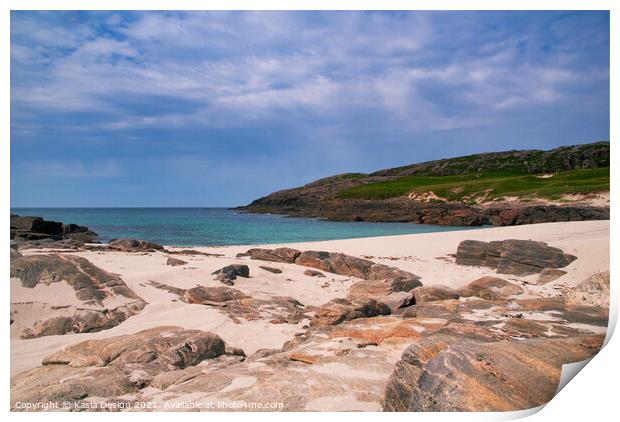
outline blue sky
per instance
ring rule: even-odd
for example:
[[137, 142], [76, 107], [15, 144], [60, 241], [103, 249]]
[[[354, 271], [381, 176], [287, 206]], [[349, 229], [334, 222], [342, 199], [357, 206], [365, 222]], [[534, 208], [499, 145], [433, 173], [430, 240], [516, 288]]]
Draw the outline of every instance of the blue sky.
[[22, 12], [11, 13], [11, 206], [238, 206], [270, 192], [341, 172], [364, 172], [427, 160], [479, 152], [529, 148], [544, 148], [609, 139], [609, 16], [607, 12], [93, 12]]

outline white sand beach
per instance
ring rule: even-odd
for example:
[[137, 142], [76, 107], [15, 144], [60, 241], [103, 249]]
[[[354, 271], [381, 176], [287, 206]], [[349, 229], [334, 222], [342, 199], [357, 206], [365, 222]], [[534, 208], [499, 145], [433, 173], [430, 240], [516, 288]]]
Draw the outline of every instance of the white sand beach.
[[[262, 348], [280, 348], [284, 343], [303, 331], [302, 324], [272, 324], [266, 319], [236, 323], [216, 308], [192, 305], [180, 301], [176, 295], [152, 286], [151, 281], [185, 289], [197, 286], [217, 286], [222, 285], [213, 279], [212, 272], [232, 263], [247, 264], [250, 269], [250, 278], [238, 278], [233, 287], [255, 298], [267, 298], [277, 296], [290, 296], [305, 305], [320, 305], [334, 298], [345, 297], [350, 286], [360, 279], [328, 273], [322, 279], [302, 274], [308, 268], [298, 265], [236, 258], [237, 253], [244, 252], [251, 246], [233, 246], [229, 247], [199, 247], [193, 249], [224, 256], [175, 256], [184, 259], [188, 264], [176, 267], [165, 265], [169, 254], [158, 252], [136, 253], [101, 251], [64, 252], [84, 257], [100, 268], [119, 275], [131, 289], [148, 303], [143, 311], [112, 328], [94, 333], [54, 335], [28, 339], [11, 338], [11, 373], [16, 374], [40, 365], [44, 357], [69, 345], [91, 339], [98, 339], [133, 333], [156, 326], [170, 325], [213, 332], [230, 344], [243, 349], [248, 355]], [[547, 243], [577, 257], [565, 270], [567, 274], [543, 286], [529, 285], [538, 275], [503, 277], [527, 287], [524, 297], [546, 297], [557, 295], [560, 288], [577, 284], [594, 273], [609, 270], [609, 221], [586, 221], [492, 228], [423, 234], [262, 246], [269, 247], [285, 246], [302, 250], [320, 250], [345, 253], [409, 271], [419, 276], [425, 286], [442, 285], [459, 288], [482, 276], [495, 274], [490, 268], [456, 265], [454, 256], [459, 242], [468, 239], [486, 241], [512, 239], [530, 239]], [[11, 279], [11, 303], [44, 300], [50, 303], [55, 303], [55, 295], [61, 295], [64, 304], [71, 295], [71, 289], [37, 285], [36, 289], [22, 288], [18, 279]], [[281, 269], [282, 273], [274, 274], [258, 267], [262, 265]], [[25, 255], [50, 252], [43, 249], [26, 250]]]

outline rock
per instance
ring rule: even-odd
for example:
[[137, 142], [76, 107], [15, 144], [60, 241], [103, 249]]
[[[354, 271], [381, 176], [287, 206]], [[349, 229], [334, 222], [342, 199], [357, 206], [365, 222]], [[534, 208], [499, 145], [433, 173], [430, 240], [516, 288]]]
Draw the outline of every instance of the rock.
[[485, 213], [492, 224], [496, 226], [506, 226], [543, 223], [550, 222], [579, 221], [592, 220], [604, 220], [609, 219], [610, 211], [609, 207], [600, 207], [577, 205], [563, 205], [559, 206], [542, 204], [529, 206], [525, 204], [520, 204], [516, 207], [510, 206], [507, 208], [503, 208], [507, 205], [499, 206], [492, 206], [486, 209]]
[[398, 292], [408, 292], [415, 288], [422, 286], [421, 282], [415, 278], [410, 278], [406, 279], [396, 279], [374, 280], [366, 280], [357, 282], [350, 286], [348, 297], [353, 298], [380, 298]]
[[456, 263], [460, 265], [478, 266], [482, 266], [486, 265], [487, 249], [488, 243], [486, 242], [471, 240], [464, 240], [458, 246], [456, 256]]
[[224, 353], [226, 344], [216, 335], [198, 330], [184, 330], [179, 327], [164, 326], [146, 330], [130, 335], [125, 335], [96, 340], [88, 340], [66, 348], [44, 358], [43, 365], [57, 364], [68, 365], [73, 367], [118, 365], [122, 366], [134, 363], [148, 363], [155, 364], [166, 370], [172, 370], [194, 365], [205, 359], [213, 358]]
[[[282, 190], [256, 200], [240, 209], [247, 212], [283, 214], [288, 216], [318, 218], [336, 221], [401, 222], [425, 224], [476, 226], [485, 224], [504, 225], [527, 224], [543, 222], [609, 219], [609, 207], [596, 207], [574, 204], [558, 206], [544, 204], [534, 205], [524, 201], [518, 203], [505, 201], [491, 205], [476, 205], [455, 201], [443, 201], [438, 198], [434, 201], [418, 200], [407, 193], [400, 196], [385, 198], [345, 198], [340, 194], [348, 189], [378, 182], [390, 182], [405, 176], [454, 176], [492, 171], [497, 172], [513, 172], [517, 169], [524, 174], [541, 174], [585, 168], [609, 167], [609, 144], [598, 144], [564, 147], [550, 151], [516, 151], [480, 154], [474, 157], [439, 160], [377, 171], [370, 174], [343, 174], [321, 179], [296, 188]], [[485, 192], [479, 191], [478, 196], [484, 196]]]
[[544, 268], [540, 273], [535, 283], [535, 284], [540, 285], [548, 283], [557, 279], [561, 277], [568, 272], [562, 270], [551, 268]]
[[[51, 255], [36, 254], [16, 258], [11, 261], [10, 276], [18, 279], [22, 288], [55, 289], [57, 283], [65, 283], [73, 289], [76, 298], [67, 298], [66, 304], [59, 304], [59, 298], [55, 299], [53, 307], [43, 301], [11, 303], [11, 310], [14, 322], [11, 326], [11, 335], [23, 338], [29, 338], [70, 333], [94, 332], [114, 327], [142, 310], [146, 303], [129, 288], [119, 276], [107, 272], [97, 267], [84, 258], [70, 255]], [[28, 314], [37, 315], [36, 321], [27, 317]], [[105, 307], [106, 299], [111, 304]]]
[[414, 303], [417, 304], [428, 302], [447, 300], [454, 299], [459, 299], [460, 297], [459, 293], [453, 289], [445, 286], [439, 285], [430, 286], [417, 287], [412, 291], [414, 298]]
[[21, 257], [11, 262], [10, 271], [10, 277], [19, 277], [22, 287], [33, 288], [38, 284], [49, 285], [56, 282], [65, 282], [75, 290], [76, 297], [83, 301], [93, 301], [100, 302], [110, 294], [120, 295], [133, 299], [140, 299], [118, 276], [107, 272], [97, 267], [84, 258], [68, 255], [33, 255]]
[[399, 291], [385, 296], [375, 298], [382, 303], [386, 304], [390, 309], [391, 313], [395, 313], [400, 309], [405, 308], [414, 304], [415, 302], [414, 296], [412, 292]]
[[164, 250], [163, 246], [149, 241], [125, 238], [111, 241], [108, 245], [108, 249], [120, 251], [125, 252], [144, 252], [158, 250]]
[[488, 276], [484, 276], [472, 282], [467, 286], [460, 290], [460, 295], [464, 297], [476, 296], [488, 300], [500, 300], [505, 299], [511, 296], [521, 294], [524, 290], [519, 286], [497, 277]]
[[258, 267], [264, 270], [275, 274], [279, 274], [283, 272], [281, 269], [272, 267], [264, 266], [260, 266]]
[[254, 248], [249, 250], [245, 253], [238, 256], [248, 256], [254, 260], [261, 260], [277, 262], [290, 263], [294, 263], [296, 259], [301, 253], [300, 251], [291, 248], [284, 247], [280, 248], [273, 249], [258, 248]]
[[311, 325], [335, 325], [345, 321], [358, 318], [371, 317], [379, 315], [389, 315], [391, 311], [388, 306], [373, 299], [362, 300], [362, 299], [339, 299], [332, 300], [318, 308], [313, 319], [311, 321]]
[[308, 269], [309, 270], [305, 270], [303, 274], [312, 277], [325, 277], [325, 276], [322, 272]]
[[220, 287], [208, 287], [198, 286], [185, 291], [183, 295], [183, 300], [188, 303], [195, 304], [208, 304], [211, 302], [216, 302], [221, 303], [238, 299], [244, 299], [250, 297], [238, 290], [222, 286]]
[[384, 410], [393, 411], [511, 411], [529, 409], [546, 403], [552, 399], [557, 389], [563, 364], [584, 360], [596, 353], [602, 344], [603, 336], [590, 336], [586, 337], [522, 340], [518, 342], [508, 341], [485, 342], [461, 340], [450, 344], [443, 341], [430, 342], [407, 349], [389, 381], [383, 406]]
[[497, 268], [497, 272], [502, 274], [525, 275], [537, 273], [541, 272], [544, 268], [561, 268], [567, 266], [577, 258], [572, 255], [566, 254], [560, 249], [548, 246], [547, 243], [524, 240], [511, 240], [503, 240], [501, 254]]
[[365, 279], [368, 275], [369, 270], [375, 264], [371, 261], [339, 253], [333, 253], [321, 251], [303, 251], [295, 261], [296, 264], [316, 268], [325, 271], [343, 275], [356, 277]]
[[199, 330], [184, 330], [179, 327], [168, 327], [164, 326], [142, 331], [134, 334], [81, 342], [46, 357], [42, 366], [18, 375], [11, 379], [11, 401], [13, 409], [17, 401], [66, 401], [72, 406], [78, 407], [81, 401], [91, 399], [103, 400], [119, 398], [125, 394], [137, 392], [147, 386], [157, 377], [156, 386], [165, 387], [182, 378], [186, 380], [199, 374], [200, 370], [190, 369], [205, 359], [213, 359], [225, 353], [226, 345], [217, 335]]
[[412, 280], [412, 283], [419, 282], [419, 277], [414, 274], [394, 267], [390, 267], [382, 264], [375, 264], [371, 266], [371, 267], [366, 278], [369, 280], [396, 279], [407, 279]]
[[29, 216], [19, 216], [12, 213], [10, 219], [11, 238], [19, 242], [30, 241], [35, 241], [47, 239], [55, 240], [68, 239], [73, 239], [85, 242], [94, 242], [98, 238], [97, 234], [91, 231], [86, 227], [73, 224], [65, 224], [58, 222], [45, 220], [41, 217]]
[[548, 246], [546, 243], [527, 240], [520, 240], [510, 239], [502, 241], [484, 242], [472, 240], [462, 241], [457, 248], [456, 263], [460, 265], [485, 266], [497, 269], [497, 273], [517, 275], [527, 275], [541, 272], [544, 269], [560, 268], [569, 265], [577, 257], [564, 253], [560, 249]]
[[602, 308], [609, 308], [610, 294], [610, 272], [606, 272], [596, 273], [573, 288], [566, 289], [564, 292], [565, 298], [565, 303], [570, 306], [592, 306]]
[[187, 264], [187, 262], [182, 260], [170, 257], [168, 257], [166, 263], [166, 265], [173, 266], [182, 266], [186, 264]]
[[238, 277], [249, 278], [249, 268], [247, 265], [239, 264], [231, 264], [216, 271], [211, 274], [215, 275], [217, 280], [225, 284], [234, 285], [234, 280]]

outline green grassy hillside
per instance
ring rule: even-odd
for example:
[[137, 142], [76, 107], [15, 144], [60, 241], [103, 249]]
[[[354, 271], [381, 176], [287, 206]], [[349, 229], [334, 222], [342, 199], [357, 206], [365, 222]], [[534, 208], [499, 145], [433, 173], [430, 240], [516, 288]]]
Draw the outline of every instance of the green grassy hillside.
[[410, 192], [432, 192], [439, 197], [457, 201], [474, 202], [476, 197], [484, 196], [489, 200], [497, 199], [508, 196], [514, 196], [526, 200], [530, 198], [538, 198], [559, 199], [563, 194], [596, 192], [609, 190], [609, 182], [610, 172], [609, 167], [566, 171], [555, 173], [552, 177], [544, 178], [537, 175], [511, 171], [472, 173], [449, 176], [405, 176], [390, 181], [370, 183], [349, 188], [339, 193], [339, 198], [376, 199], [382, 199], [404, 195]]

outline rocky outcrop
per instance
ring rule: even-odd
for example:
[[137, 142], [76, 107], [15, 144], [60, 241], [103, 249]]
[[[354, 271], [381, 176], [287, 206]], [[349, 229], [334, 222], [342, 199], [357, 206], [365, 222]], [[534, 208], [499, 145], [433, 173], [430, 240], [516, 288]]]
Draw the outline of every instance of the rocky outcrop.
[[609, 167], [609, 142], [558, 148], [550, 151], [512, 151], [492, 153], [434, 161], [378, 171], [370, 174], [342, 174], [318, 180], [300, 187], [279, 191], [258, 199], [239, 209], [246, 212], [283, 214], [288, 216], [318, 218], [339, 221], [396, 222], [461, 226], [479, 226], [489, 224], [500, 226], [562, 221], [575, 221], [609, 219], [609, 207], [597, 207], [575, 202], [564, 205], [531, 204], [524, 201], [518, 203], [512, 202], [492, 203], [488, 205], [477, 205], [467, 201], [427, 201], [410, 199], [405, 191], [402, 196], [383, 198], [351, 198], [341, 194], [348, 189], [370, 184], [393, 181], [406, 176], [437, 176], [478, 175], [489, 171], [511, 175], [553, 173], [575, 169]]
[[567, 205], [560, 206], [556, 205], [536, 205], [528, 206], [524, 205], [505, 207], [499, 207], [496, 205], [485, 208], [484, 212], [490, 223], [496, 226], [506, 226], [555, 222], [579, 221], [598, 220], [608, 220], [610, 217], [610, 208], [602, 207]]
[[305, 313], [304, 305], [291, 297], [275, 296], [265, 299], [254, 298], [236, 289], [224, 286], [214, 287], [199, 286], [189, 289], [183, 289], [151, 281], [150, 283], [153, 287], [164, 290], [177, 295], [179, 299], [187, 303], [214, 307], [229, 317], [234, 323], [240, 323], [244, 320], [249, 321], [266, 320], [273, 324], [296, 324], [305, 319], [310, 319]]
[[110, 242], [107, 246], [108, 249], [117, 251], [126, 252], [148, 252], [158, 250], [164, 250], [163, 246], [159, 245], [159, 244], [143, 240], [139, 240], [127, 238], [117, 239]]
[[205, 360], [218, 358], [226, 353], [226, 345], [217, 335], [197, 330], [184, 330], [178, 327], [158, 327], [133, 334], [82, 342], [64, 349], [45, 358], [42, 366], [21, 374], [11, 379], [11, 401], [13, 410], [16, 402], [67, 402], [71, 410], [79, 410], [79, 404], [93, 398], [102, 399], [119, 397], [125, 394], [135, 393], [148, 386], [155, 377], [160, 377], [158, 385], [163, 385], [161, 378], [164, 374], [190, 368]]
[[511, 341], [483, 342], [462, 340], [451, 344], [440, 338], [435, 342], [430, 339], [428, 344], [407, 349], [387, 388], [384, 410], [399, 411], [509, 411], [529, 409], [546, 403], [551, 400], [557, 389], [563, 364], [584, 360], [594, 354], [602, 345], [602, 335], [567, 339], [534, 339], [515, 342]]
[[18, 242], [47, 240], [56, 241], [54, 240], [70, 239], [82, 242], [96, 242], [98, 235], [86, 227], [73, 224], [64, 224], [60, 222], [43, 220], [43, 218], [34, 216], [20, 216], [15, 214], [11, 214], [10, 219], [10, 239]]
[[510, 239], [502, 241], [483, 242], [472, 240], [465, 240], [459, 244], [456, 255], [456, 263], [461, 265], [480, 266], [485, 266], [496, 269], [500, 274], [525, 275], [539, 273], [545, 269], [567, 267], [577, 257], [565, 253], [560, 249], [548, 246], [546, 243], [527, 240], [520, 240]]
[[460, 295], [464, 297], [469, 297], [474, 296], [489, 300], [501, 300], [509, 298], [511, 296], [520, 294], [524, 292], [523, 288], [513, 283], [512, 283], [498, 277], [486, 276], [478, 279], [472, 282], [468, 285], [460, 290]]
[[[72, 333], [94, 332], [114, 327], [142, 310], [146, 303], [129, 288], [120, 277], [100, 269], [84, 258], [70, 255], [48, 254], [50, 255], [31, 255], [14, 258], [11, 262], [10, 277], [17, 279], [21, 288], [32, 289], [41, 286], [50, 289], [50, 296], [54, 297], [54, 303], [36, 301], [28, 302], [15, 302], [11, 304], [12, 323], [11, 328], [12, 335], [27, 338]], [[74, 292], [74, 297], [68, 297], [60, 304], [59, 298], [51, 293], [53, 289], [60, 289], [59, 284], [67, 284]]]
[[572, 305], [564, 296], [551, 298], [486, 300], [472, 299], [465, 301], [449, 300], [419, 304], [409, 307], [403, 316], [417, 320], [445, 321], [436, 329], [428, 329], [404, 351], [392, 374], [385, 390], [383, 409], [387, 411], [500, 411], [528, 409], [548, 402], [557, 389], [562, 364], [578, 361], [591, 357], [600, 349], [604, 336], [599, 334], [608, 321], [608, 309], [595, 306]]
[[446, 300], [458, 300], [460, 296], [459, 292], [446, 286], [438, 285], [434, 285], [432, 286], [423, 286], [417, 287], [412, 290], [414, 300], [413, 303], [418, 304], [429, 302], [439, 301]]
[[239, 264], [231, 264], [216, 271], [211, 274], [216, 276], [215, 279], [216, 279], [224, 284], [230, 285], [234, 285], [234, 281], [238, 277], [249, 278], [249, 268], [247, 265]]
[[[289, 248], [268, 249], [254, 248], [236, 256], [241, 257], [248, 257], [252, 259], [292, 263], [299, 265], [316, 268], [322, 271], [369, 280], [391, 280], [386, 283], [394, 283], [394, 280], [401, 280], [400, 285], [411, 286], [408, 290], [421, 285], [420, 278], [414, 274], [397, 268], [379, 264], [369, 260], [341, 253], [322, 251], [300, 251]], [[322, 277], [322, 273], [311, 270], [306, 270], [305, 275]], [[374, 285], [378, 286], [382, 283], [366, 283], [364, 288], [369, 288]]]
[[334, 299], [323, 305], [316, 310], [315, 315], [311, 321], [311, 325], [335, 325], [342, 322], [358, 318], [371, 317], [390, 314], [390, 308], [386, 305], [373, 299]]
[[276, 262], [290, 263], [294, 263], [297, 258], [301, 252], [291, 248], [283, 247], [281, 248], [271, 249], [257, 248], [253, 248], [242, 254], [238, 254], [238, 257], [248, 256], [252, 259]]
[[333, 273], [361, 278], [367, 278], [370, 268], [375, 264], [371, 261], [339, 253], [333, 253], [321, 251], [305, 251], [300, 254], [295, 263], [299, 265], [317, 268], [317, 269]]

